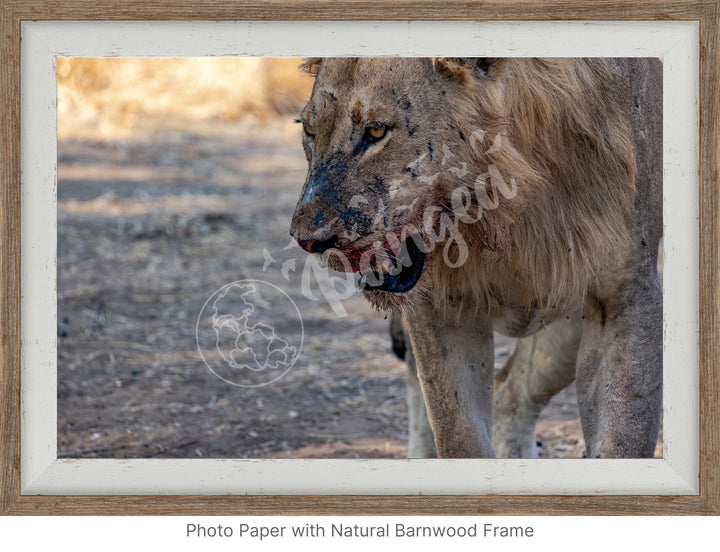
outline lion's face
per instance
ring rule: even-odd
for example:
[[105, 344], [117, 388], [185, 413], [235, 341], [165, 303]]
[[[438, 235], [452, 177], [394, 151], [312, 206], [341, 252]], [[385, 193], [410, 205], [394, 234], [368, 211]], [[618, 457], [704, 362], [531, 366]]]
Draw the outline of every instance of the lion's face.
[[430, 252], [424, 227], [433, 224], [437, 209], [428, 208], [442, 202], [444, 160], [465, 145], [463, 134], [455, 129], [450, 118], [436, 115], [448, 111], [455, 84], [438, 73], [429, 59], [328, 59], [321, 62], [311, 98], [298, 119], [303, 125], [303, 144], [309, 166], [306, 182], [292, 220], [291, 234], [305, 250], [322, 256], [336, 270], [360, 273], [360, 287], [370, 293], [403, 294], [413, 289], [421, 278]]

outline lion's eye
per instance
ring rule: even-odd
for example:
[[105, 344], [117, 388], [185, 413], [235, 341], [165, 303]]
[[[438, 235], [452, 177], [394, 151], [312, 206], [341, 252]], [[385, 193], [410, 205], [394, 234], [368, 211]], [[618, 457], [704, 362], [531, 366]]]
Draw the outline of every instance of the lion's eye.
[[315, 132], [313, 128], [306, 122], [304, 122], [303, 125], [304, 132], [309, 136], [314, 136]]
[[387, 127], [383, 125], [378, 126], [372, 126], [367, 128], [367, 132], [368, 138], [372, 141], [378, 141], [384, 137], [387, 131]]

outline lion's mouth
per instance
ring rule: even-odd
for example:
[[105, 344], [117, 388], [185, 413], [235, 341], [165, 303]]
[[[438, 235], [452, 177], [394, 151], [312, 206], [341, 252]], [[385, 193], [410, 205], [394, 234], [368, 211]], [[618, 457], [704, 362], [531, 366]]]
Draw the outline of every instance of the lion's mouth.
[[412, 238], [407, 238], [403, 244], [402, 253], [397, 259], [397, 263], [383, 263], [379, 269], [360, 273], [360, 277], [358, 285], [362, 291], [383, 291], [393, 293], [401, 293], [409, 291], [416, 285], [422, 275], [427, 255], [419, 249]]

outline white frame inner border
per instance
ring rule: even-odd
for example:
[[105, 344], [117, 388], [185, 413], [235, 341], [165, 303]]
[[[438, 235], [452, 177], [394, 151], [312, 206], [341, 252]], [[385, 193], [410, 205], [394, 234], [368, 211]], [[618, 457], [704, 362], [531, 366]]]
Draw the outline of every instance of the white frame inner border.
[[[699, 493], [699, 241], [698, 144], [699, 29], [697, 22], [89, 22], [24, 22], [21, 27], [22, 275], [22, 379], [21, 494], [58, 494], [81, 495], [124, 494], [547, 494], [613, 495], [618, 494], [694, 495]], [[57, 459], [57, 305], [56, 282], [57, 218], [57, 57], [89, 57], [314, 56], [338, 56], [663, 57], [664, 67], [664, 204], [664, 358], [663, 459], [642, 460], [375, 460], [109, 459]]]

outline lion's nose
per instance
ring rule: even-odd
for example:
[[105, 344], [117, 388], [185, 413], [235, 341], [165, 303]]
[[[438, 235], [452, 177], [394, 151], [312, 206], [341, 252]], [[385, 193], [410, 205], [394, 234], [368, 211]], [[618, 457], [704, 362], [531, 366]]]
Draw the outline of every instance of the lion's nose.
[[321, 253], [336, 246], [339, 239], [337, 235], [334, 235], [327, 239], [302, 239], [296, 235], [294, 238], [300, 246], [300, 247], [310, 253]]

